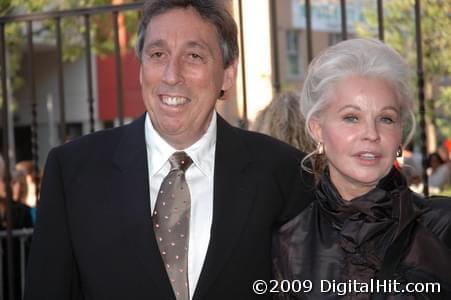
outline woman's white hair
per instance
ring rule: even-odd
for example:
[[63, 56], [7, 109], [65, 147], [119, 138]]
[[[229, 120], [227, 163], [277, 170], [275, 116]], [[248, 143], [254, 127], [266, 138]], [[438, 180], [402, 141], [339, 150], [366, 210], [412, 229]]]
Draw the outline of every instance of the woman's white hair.
[[[409, 83], [411, 72], [408, 66], [402, 57], [393, 49], [379, 40], [358, 38], [340, 42], [324, 51], [311, 62], [308, 71], [301, 94], [301, 111], [304, 116], [306, 123], [305, 127], [309, 136], [313, 139], [313, 135], [309, 127], [309, 122], [313, 116], [320, 116], [321, 112], [327, 105], [330, 99], [329, 95], [333, 93], [338, 82], [350, 76], [356, 76], [371, 77], [381, 79], [391, 86], [397, 97], [401, 107], [401, 115], [403, 122], [403, 144], [407, 144], [413, 135], [415, 128], [415, 119], [413, 111], [413, 103]], [[315, 152], [309, 154], [307, 158], [312, 156]]]

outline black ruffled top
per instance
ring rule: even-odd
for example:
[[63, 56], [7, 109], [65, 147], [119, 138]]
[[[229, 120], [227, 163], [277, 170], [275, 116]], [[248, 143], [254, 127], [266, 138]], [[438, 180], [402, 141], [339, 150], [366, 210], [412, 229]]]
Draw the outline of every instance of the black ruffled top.
[[[295, 218], [281, 227], [274, 235], [273, 251], [274, 257], [274, 268], [276, 279], [298, 280], [305, 287], [305, 292], [275, 293], [279, 299], [370, 299], [372, 290], [369, 285], [379, 271], [387, 249], [406, 227], [415, 222], [413, 231], [409, 243], [395, 272], [394, 277], [400, 284], [398, 290], [404, 289], [409, 282], [435, 282], [440, 284], [441, 293], [391, 293], [388, 299], [451, 299], [451, 199], [445, 197], [424, 199], [409, 190], [403, 177], [397, 170], [393, 169], [386, 177], [381, 180], [377, 187], [366, 194], [349, 201], [343, 200], [330, 179], [327, 173], [323, 175], [317, 188], [315, 201]], [[313, 289], [308, 292], [310, 283]]]

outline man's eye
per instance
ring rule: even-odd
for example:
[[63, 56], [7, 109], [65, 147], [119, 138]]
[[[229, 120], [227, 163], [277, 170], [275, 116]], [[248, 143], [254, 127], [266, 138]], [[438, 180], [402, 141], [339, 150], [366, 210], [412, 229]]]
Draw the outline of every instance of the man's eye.
[[194, 60], [198, 60], [201, 61], [203, 59], [199, 54], [195, 53], [190, 53], [189, 55], [190, 59]]
[[163, 56], [163, 52], [154, 52], [150, 54], [150, 57], [155, 58], [161, 58]]

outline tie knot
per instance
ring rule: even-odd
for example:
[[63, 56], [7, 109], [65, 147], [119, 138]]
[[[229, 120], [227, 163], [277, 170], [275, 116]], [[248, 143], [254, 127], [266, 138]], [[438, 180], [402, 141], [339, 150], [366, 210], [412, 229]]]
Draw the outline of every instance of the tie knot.
[[173, 169], [185, 171], [192, 163], [192, 159], [183, 151], [178, 151], [173, 154], [169, 159], [169, 161], [171, 166], [171, 170], [175, 170]]

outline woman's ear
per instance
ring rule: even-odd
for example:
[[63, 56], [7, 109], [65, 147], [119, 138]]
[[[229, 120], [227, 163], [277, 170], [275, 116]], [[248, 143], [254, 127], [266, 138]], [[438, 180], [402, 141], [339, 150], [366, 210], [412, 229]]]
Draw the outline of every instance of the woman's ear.
[[322, 142], [322, 134], [321, 121], [316, 117], [311, 117], [308, 123], [308, 124], [310, 131], [311, 132], [316, 143], [321, 142]]

